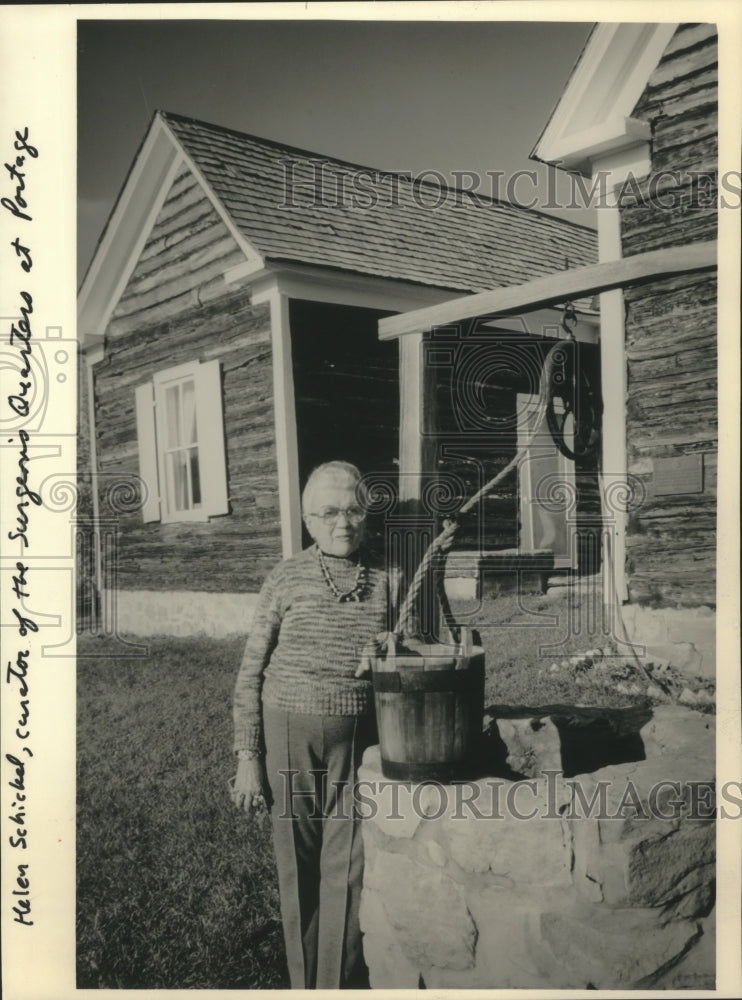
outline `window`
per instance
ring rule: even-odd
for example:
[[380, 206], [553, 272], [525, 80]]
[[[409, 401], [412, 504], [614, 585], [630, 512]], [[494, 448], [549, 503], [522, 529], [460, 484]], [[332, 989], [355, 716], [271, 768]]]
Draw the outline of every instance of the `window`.
[[209, 517], [228, 513], [228, 505], [220, 370], [218, 360], [201, 364], [196, 362], [157, 372], [151, 381], [136, 388], [136, 409], [140, 475], [147, 487], [142, 509], [143, 520], [168, 522], [194, 520], [205, 520]]

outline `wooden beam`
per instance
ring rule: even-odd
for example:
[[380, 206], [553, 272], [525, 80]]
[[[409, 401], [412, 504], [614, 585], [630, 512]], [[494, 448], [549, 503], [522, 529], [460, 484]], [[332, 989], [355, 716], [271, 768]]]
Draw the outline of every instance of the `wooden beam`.
[[480, 316], [505, 315], [534, 309], [609, 290], [653, 280], [669, 274], [714, 269], [717, 262], [717, 245], [715, 240], [645, 252], [634, 256], [568, 270], [534, 279], [521, 285], [503, 287], [450, 300], [439, 305], [419, 309], [379, 320], [379, 338], [385, 340]]

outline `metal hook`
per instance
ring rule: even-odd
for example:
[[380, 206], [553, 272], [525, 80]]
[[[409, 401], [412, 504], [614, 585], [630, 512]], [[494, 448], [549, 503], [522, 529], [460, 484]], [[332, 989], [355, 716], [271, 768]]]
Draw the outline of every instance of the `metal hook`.
[[573, 304], [570, 300], [565, 303], [561, 324], [562, 328], [570, 340], [575, 340], [574, 327], [578, 323], [578, 318]]

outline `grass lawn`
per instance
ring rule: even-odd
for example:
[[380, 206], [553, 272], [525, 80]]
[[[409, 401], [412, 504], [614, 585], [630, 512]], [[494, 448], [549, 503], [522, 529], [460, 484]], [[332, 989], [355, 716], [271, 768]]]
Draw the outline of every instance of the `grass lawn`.
[[111, 643], [79, 636], [81, 654], [102, 653], [100, 657], [78, 660], [77, 988], [288, 988], [269, 824], [238, 814], [227, 795], [227, 780], [235, 771], [231, 750], [231, 695], [244, 640], [184, 639], [160, 638], [148, 641], [151, 655], [143, 658], [116, 658]]
[[578, 685], [573, 671], [562, 665], [565, 659], [597, 647], [604, 649], [608, 657], [615, 662], [631, 659], [616, 656], [612, 637], [602, 632], [601, 593], [587, 587], [584, 592], [555, 597], [537, 594], [486, 596], [479, 602], [454, 601], [452, 609], [457, 622], [470, 622], [479, 631], [486, 656], [485, 704], [534, 707], [555, 704], [624, 707], [635, 703], [637, 698], [617, 692], [612, 685]]
[[[127, 658], [113, 641], [80, 636], [78, 668], [77, 988], [202, 989], [288, 988], [269, 823], [248, 819], [232, 807], [226, 784], [235, 769], [231, 751], [231, 697], [244, 639], [160, 638], [148, 640], [149, 656]], [[457, 612], [480, 627], [487, 654], [487, 704], [514, 705], [578, 704], [629, 705], [637, 699], [599, 687], [578, 687], [570, 670], [550, 671], [550, 664], [573, 651], [583, 652], [600, 641], [583, 625], [578, 635], [569, 635], [567, 600], [514, 596], [485, 600], [481, 607], [459, 605]]]

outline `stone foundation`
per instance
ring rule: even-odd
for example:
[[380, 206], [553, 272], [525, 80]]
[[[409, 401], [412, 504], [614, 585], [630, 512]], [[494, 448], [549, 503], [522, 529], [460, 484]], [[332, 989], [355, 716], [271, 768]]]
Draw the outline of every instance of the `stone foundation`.
[[622, 608], [622, 615], [630, 642], [646, 647], [644, 659], [648, 661], [668, 663], [686, 675], [714, 679], [715, 672], [716, 615], [713, 609], [707, 606], [681, 609], [667, 608], [652, 609], [629, 603]]
[[640, 759], [613, 764], [566, 780], [560, 762], [564, 734], [549, 716], [498, 719], [494, 724], [510, 777], [489, 777], [457, 785], [397, 783], [382, 778], [378, 748], [367, 750], [359, 776], [364, 812], [363, 832], [366, 860], [361, 916], [365, 953], [373, 988], [531, 988], [535, 989], [714, 988], [714, 930], [713, 926], [715, 839], [711, 782], [714, 774], [714, 718], [673, 706], [659, 706], [638, 731]]

